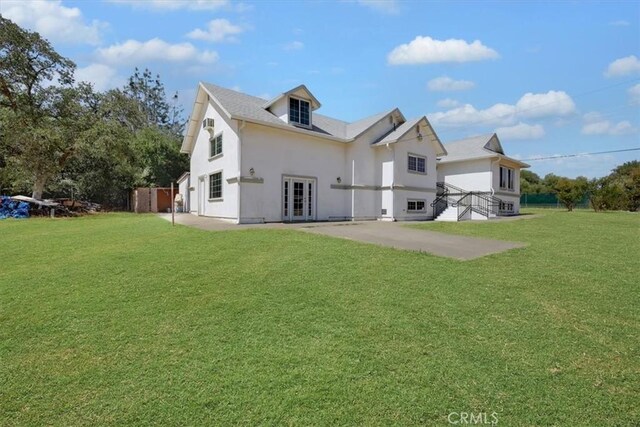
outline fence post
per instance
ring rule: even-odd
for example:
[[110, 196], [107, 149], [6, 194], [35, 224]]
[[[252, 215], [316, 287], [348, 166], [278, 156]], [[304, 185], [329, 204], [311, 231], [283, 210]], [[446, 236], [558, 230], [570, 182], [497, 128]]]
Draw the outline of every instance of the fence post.
[[171, 204], [172, 222], [173, 227], [175, 224], [175, 215], [174, 196], [174, 185], [172, 181], [171, 184]]

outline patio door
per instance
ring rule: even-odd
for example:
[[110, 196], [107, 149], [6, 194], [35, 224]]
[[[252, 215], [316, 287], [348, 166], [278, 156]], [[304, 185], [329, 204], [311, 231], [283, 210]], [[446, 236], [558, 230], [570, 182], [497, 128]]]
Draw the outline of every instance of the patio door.
[[315, 204], [316, 196], [316, 180], [313, 178], [289, 177], [284, 177], [283, 182], [283, 204], [282, 209], [284, 221], [311, 221], [315, 220], [316, 216], [315, 212], [316, 208]]

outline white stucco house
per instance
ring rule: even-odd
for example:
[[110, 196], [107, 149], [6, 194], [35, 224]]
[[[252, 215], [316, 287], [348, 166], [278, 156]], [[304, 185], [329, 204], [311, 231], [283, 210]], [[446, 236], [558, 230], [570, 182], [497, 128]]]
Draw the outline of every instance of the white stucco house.
[[[511, 157], [506, 156], [497, 134], [492, 134], [476, 136], [452, 142], [446, 144], [447, 155], [438, 158], [437, 163], [438, 182], [443, 183], [452, 197], [461, 196], [470, 192], [480, 197], [488, 198], [492, 208], [489, 217], [495, 215], [513, 215], [519, 213], [520, 205], [520, 169], [529, 167], [529, 165]], [[471, 212], [472, 219], [488, 219], [482, 215], [475, 215]], [[446, 219], [446, 214], [440, 219]]]
[[[425, 116], [409, 120], [396, 108], [350, 123], [318, 114], [321, 104], [303, 84], [268, 100], [209, 84], [200, 82], [181, 150], [190, 155], [190, 171], [182, 176], [178, 182], [186, 212], [242, 223], [297, 221], [366, 220], [416, 220], [433, 219], [456, 202], [446, 182], [468, 184], [438, 172], [445, 164], [456, 174], [455, 162], [447, 162], [448, 153]], [[491, 168], [499, 164], [523, 167], [522, 163], [511, 163], [499, 147], [492, 151], [500, 160], [486, 159], [486, 173], [492, 174]], [[474, 173], [474, 162], [485, 159], [469, 157], [469, 173]], [[487, 186], [471, 187], [493, 192], [492, 181], [487, 181]], [[509, 195], [517, 197], [516, 187]], [[519, 209], [514, 203], [513, 213]]]

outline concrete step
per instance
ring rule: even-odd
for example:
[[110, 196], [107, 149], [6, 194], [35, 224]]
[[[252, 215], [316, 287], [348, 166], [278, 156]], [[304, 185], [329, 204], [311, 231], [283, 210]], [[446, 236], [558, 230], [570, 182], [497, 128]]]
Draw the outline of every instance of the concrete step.
[[457, 222], [458, 220], [458, 215], [457, 208], [453, 207], [449, 207], [443, 211], [439, 216], [435, 218], [435, 221], [440, 221]]

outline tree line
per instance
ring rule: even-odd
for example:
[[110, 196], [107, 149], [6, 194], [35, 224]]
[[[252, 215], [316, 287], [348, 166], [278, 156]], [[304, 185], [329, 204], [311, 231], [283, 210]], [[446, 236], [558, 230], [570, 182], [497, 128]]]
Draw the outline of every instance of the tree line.
[[633, 160], [617, 167], [607, 176], [600, 178], [589, 179], [583, 176], [572, 179], [551, 174], [547, 174], [542, 179], [539, 175], [527, 170], [522, 170], [520, 176], [521, 194], [540, 194], [551, 193], [555, 194], [560, 202], [570, 211], [582, 200], [588, 196], [590, 206], [596, 211], [617, 210], [639, 211], [640, 207], [640, 161]]
[[168, 101], [161, 78], [147, 69], [143, 71], [136, 69], [124, 87], [100, 92], [87, 83], [75, 81], [76, 64], [55, 51], [51, 44], [37, 33], [26, 30], [0, 15], [0, 193], [31, 194], [34, 198], [53, 197], [68, 197], [87, 200], [116, 208], [125, 208], [131, 188], [142, 186], [167, 186], [188, 169], [188, 157], [179, 152], [185, 121], [176, 95]]

